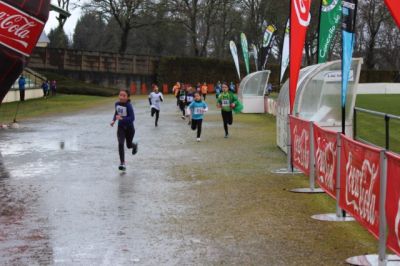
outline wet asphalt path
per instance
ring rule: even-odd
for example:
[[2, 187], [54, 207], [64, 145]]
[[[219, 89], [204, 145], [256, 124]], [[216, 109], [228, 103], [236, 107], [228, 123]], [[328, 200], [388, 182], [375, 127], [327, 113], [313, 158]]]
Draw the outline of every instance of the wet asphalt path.
[[201, 144], [195, 142], [195, 134], [179, 116], [173, 98], [168, 98], [162, 107], [160, 127], [155, 129], [146, 98], [135, 100], [137, 140], [139, 144], [139, 152], [135, 157], [127, 153], [127, 171], [124, 175], [117, 170], [119, 162], [117, 148], [116, 129], [109, 126], [113, 111], [113, 103], [73, 114], [35, 119], [21, 123], [20, 129], [0, 130], [0, 265], [322, 265], [338, 265], [349, 255], [376, 249], [368, 234], [361, 234], [355, 225], [342, 225], [311, 222], [310, 214], [330, 211], [334, 207], [327, 196], [304, 196], [286, 192], [288, 188], [307, 185], [307, 178], [302, 176], [286, 177], [271, 175], [269, 171], [285, 164], [284, 156], [276, 149], [274, 120], [265, 116], [250, 115], [235, 117], [230, 139], [224, 140], [220, 115], [212, 102], [205, 122]]
[[168, 232], [168, 219], [186, 210], [184, 202], [177, 202], [173, 200], [174, 191], [184, 189], [185, 184], [174, 182], [169, 170], [178, 156], [188, 156], [190, 152], [185, 149], [183, 145], [188, 131], [175, 129], [180, 128], [187, 129], [178, 116], [172, 101], [165, 104], [159, 128], [154, 128], [145, 99], [144, 99], [135, 106], [137, 119], [136, 128], [137, 132], [135, 140], [140, 143], [138, 156], [134, 157], [127, 152], [127, 170], [125, 174], [119, 172], [117, 168], [119, 163], [116, 140], [116, 129], [109, 126], [112, 115], [112, 105], [72, 115], [45, 118], [22, 123], [20, 129], [0, 132], [0, 149], [2, 157], [0, 161], [1, 176], [0, 181], [0, 264], [10, 264], [41, 265], [45, 264], [112, 265], [128, 265], [136, 263], [147, 265], [164, 264], [178, 264], [182, 257], [178, 258], [173, 255], [184, 244], [174, 232]]

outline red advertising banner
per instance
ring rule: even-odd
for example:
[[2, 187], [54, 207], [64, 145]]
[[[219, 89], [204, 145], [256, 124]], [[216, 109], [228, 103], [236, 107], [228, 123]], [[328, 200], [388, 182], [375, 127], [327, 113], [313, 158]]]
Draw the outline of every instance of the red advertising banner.
[[289, 88], [290, 110], [290, 114], [292, 114], [295, 100], [299, 75], [302, 59], [305, 40], [307, 29], [310, 23], [311, 19], [310, 9], [311, 5], [311, 0], [291, 0], [290, 28], [290, 71]]
[[388, 229], [388, 233], [387, 246], [398, 255], [400, 255], [400, 156], [392, 153], [387, 153], [387, 181], [386, 204], [385, 208], [386, 210], [386, 214]]
[[314, 124], [314, 150], [315, 158], [316, 180], [319, 186], [328, 194], [336, 200], [336, 187], [337, 165], [337, 134], [336, 132], [320, 128], [320, 127]]
[[397, 25], [400, 29], [400, 1], [398, 0], [385, 0], [385, 2], [391, 13], [394, 19], [397, 24]]
[[340, 207], [349, 213], [377, 238], [379, 234], [379, 205], [380, 183], [380, 150], [353, 140], [342, 134], [341, 149], [341, 176], [340, 181], [341, 186], [339, 204]]
[[30, 15], [0, 0], [0, 43], [5, 46], [25, 56], [29, 56], [36, 45], [39, 38], [43, 30], [45, 23]]
[[310, 172], [310, 122], [291, 116], [290, 117], [291, 142], [292, 144], [292, 157], [293, 165], [304, 173], [309, 176]]

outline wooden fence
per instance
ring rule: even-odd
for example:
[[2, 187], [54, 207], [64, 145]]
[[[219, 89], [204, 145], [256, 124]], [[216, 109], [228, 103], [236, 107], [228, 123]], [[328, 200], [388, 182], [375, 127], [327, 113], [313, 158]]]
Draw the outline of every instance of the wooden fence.
[[102, 72], [123, 74], [146, 75], [154, 75], [159, 61], [158, 57], [138, 55], [121, 55], [116, 53], [96, 52], [84, 51], [67, 49], [47, 48], [36, 48], [30, 58], [28, 66], [33, 69], [54, 70], [60, 70], [94, 72]]

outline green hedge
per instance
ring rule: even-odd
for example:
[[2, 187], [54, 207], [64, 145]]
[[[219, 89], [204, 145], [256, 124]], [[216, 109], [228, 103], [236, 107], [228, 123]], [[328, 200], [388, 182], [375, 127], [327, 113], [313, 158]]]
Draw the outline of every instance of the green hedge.
[[360, 83], [390, 83], [395, 82], [396, 77], [398, 73], [397, 71], [390, 71], [370, 70], [362, 70], [360, 76]]
[[103, 87], [95, 84], [87, 83], [74, 79], [69, 78], [62, 75], [57, 74], [53, 72], [40, 72], [45, 76], [46, 76], [48, 80], [57, 80], [57, 92], [64, 94], [86, 95], [95, 96], [105, 96], [103, 97], [113, 96], [117, 95], [119, 91], [117, 88], [113, 88]]
[[[228, 82], [233, 81], [237, 83], [239, 82], [234, 64], [232, 60], [222, 60], [209, 58], [187, 57], [165, 57], [160, 60], [157, 72], [157, 82], [160, 84], [167, 84], [171, 85], [178, 81], [185, 82], [183, 83], [197, 84], [197, 82], [205, 82], [214, 84], [218, 81], [226, 81]], [[273, 65], [268, 67], [272, 72], [270, 81], [274, 84], [279, 84], [279, 66]], [[241, 64], [241, 76], [244, 77], [245, 72], [245, 68], [244, 64]], [[250, 66], [252, 67], [251, 71], [254, 71], [254, 63]]]

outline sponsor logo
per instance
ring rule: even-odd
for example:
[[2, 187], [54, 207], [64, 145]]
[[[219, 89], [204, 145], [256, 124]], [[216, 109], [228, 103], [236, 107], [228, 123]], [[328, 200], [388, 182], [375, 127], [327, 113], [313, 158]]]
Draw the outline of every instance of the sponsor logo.
[[334, 191], [334, 180], [335, 182], [334, 172], [336, 165], [336, 156], [337, 152], [336, 148], [336, 144], [328, 141], [319, 137], [317, 140], [316, 159], [316, 165], [318, 173], [318, 179], [320, 183], [325, 185], [329, 190]]
[[294, 0], [294, 7], [298, 20], [299, 24], [304, 27], [308, 27], [310, 23], [311, 19], [311, 15], [309, 12], [310, 0]]
[[346, 198], [346, 204], [353, 207], [354, 211], [364, 220], [369, 224], [374, 225], [377, 221], [378, 216], [377, 211], [375, 208], [377, 197], [373, 191], [375, 184], [378, 180], [379, 167], [373, 163], [366, 159], [362, 163], [361, 169], [357, 168], [353, 163], [353, 156], [352, 152], [349, 152], [348, 157], [348, 161], [346, 165]]
[[305, 169], [309, 169], [310, 154], [309, 145], [309, 132], [304, 129], [300, 133], [296, 125], [293, 132], [294, 138], [294, 145], [293, 160], [296, 162]]
[[36, 43], [44, 27], [44, 23], [29, 15], [1, 1], [0, 2], [0, 43], [7, 47], [20, 53], [26, 56], [30, 54]]
[[[342, 72], [338, 70], [339, 71], [332, 70], [334, 71], [325, 71], [321, 72], [321, 74], [326, 82], [341, 82], [342, 80]], [[349, 81], [354, 81], [354, 70], [350, 70], [349, 75]]]
[[338, 5], [339, 1], [340, 0], [330, 0], [332, 1], [327, 0], [323, 0], [322, 3], [322, 9], [321, 7], [322, 12], [329, 12], [333, 10]]
[[400, 232], [399, 228], [400, 224], [400, 198], [398, 202], [398, 206], [397, 213], [395, 219], [395, 235], [397, 240], [397, 244], [400, 248]]

